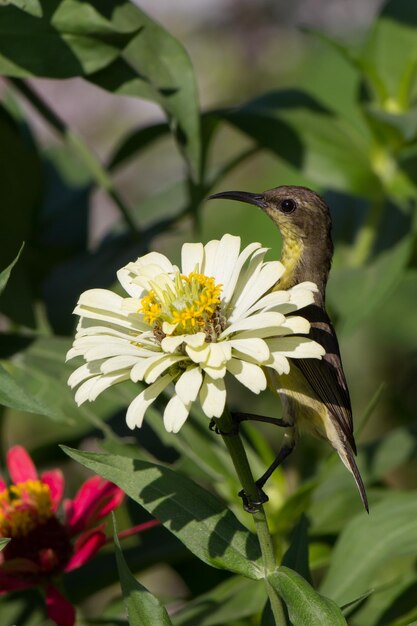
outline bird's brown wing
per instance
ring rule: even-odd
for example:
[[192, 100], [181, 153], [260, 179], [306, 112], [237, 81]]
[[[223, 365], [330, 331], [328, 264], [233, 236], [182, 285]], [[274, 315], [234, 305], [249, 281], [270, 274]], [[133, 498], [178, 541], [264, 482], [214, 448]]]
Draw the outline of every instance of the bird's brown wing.
[[296, 359], [292, 362], [299, 368], [315, 393], [325, 405], [345, 436], [355, 454], [356, 454], [356, 446], [353, 435], [353, 424], [350, 397], [342, 365], [337, 338], [332, 324], [325, 310], [317, 305], [312, 305], [302, 310], [302, 315], [309, 320], [311, 324], [310, 337], [322, 345], [326, 352], [322, 360], [314, 359]]

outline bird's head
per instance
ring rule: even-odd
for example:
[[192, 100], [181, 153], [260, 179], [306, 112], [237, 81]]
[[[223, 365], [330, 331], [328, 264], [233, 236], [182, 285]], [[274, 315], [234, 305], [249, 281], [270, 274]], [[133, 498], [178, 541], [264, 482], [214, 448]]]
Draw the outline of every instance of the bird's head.
[[284, 239], [288, 237], [303, 240], [305, 244], [323, 241], [330, 236], [331, 220], [328, 206], [318, 194], [308, 188], [297, 186], [280, 186], [259, 194], [240, 191], [232, 191], [217, 193], [208, 198], [213, 199], [231, 199], [255, 205], [263, 210], [279, 228]]
[[212, 199], [231, 199], [255, 205], [265, 212], [278, 227], [282, 235], [284, 244], [282, 261], [287, 268], [286, 287], [297, 281], [306, 280], [313, 280], [319, 284], [323, 284], [323, 292], [326, 283], [333, 252], [333, 246], [331, 236], [331, 220], [329, 208], [323, 199], [316, 193], [308, 188], [297, 186], [281, 186], [258, 194], [240, 191], [230, 191], [218, 193], [208, 197]]

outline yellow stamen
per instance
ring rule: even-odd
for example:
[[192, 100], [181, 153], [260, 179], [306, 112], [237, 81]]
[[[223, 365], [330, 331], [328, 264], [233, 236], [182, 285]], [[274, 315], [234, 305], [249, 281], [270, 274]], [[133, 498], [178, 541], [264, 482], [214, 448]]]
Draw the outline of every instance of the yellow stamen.
[[176, 326], [174, 334], [194, 333], [201, 331], [210, 320], [216, 309], [220, 305], [221, 285], [216, 285], [213, 277], [209, 277], [194, 270], [188, 276], [178, 273], [172, 278], [167, 276], [159, 280], [142, 300], [139, 312], [143, 314], [146, 322], [150, 325], [168, 323]]
[[30, 480], [11, 486], [0, 493], [0, 537], [14, 537], [25, 536], [37, 526], [43, 523], [53, 515], [52, 508], [52, 501], [50, 489], [48, 485], [38, 480]]

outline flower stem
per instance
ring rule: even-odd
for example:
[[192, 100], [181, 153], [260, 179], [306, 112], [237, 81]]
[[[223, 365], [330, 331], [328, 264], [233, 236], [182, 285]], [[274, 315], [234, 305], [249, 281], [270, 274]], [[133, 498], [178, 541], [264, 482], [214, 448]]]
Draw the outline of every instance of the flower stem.
[[130, 231], [133, 237], [138, 238], [140, 234], [138, 227], [132, 219], [130, 210], [115, 189], [108, 173], [95, 155], [80, 136], [61, 119], [37, 93], [32, 88], [28, 83], [20, 79], [14, 78], [9, 78], [9, 81], [17, 91], [25, 97], [37, 111], [49, 124], [67, 143], [72, 148], [91, 175], [96, 184], [100, 187], [110, 196], [122, 215], [126, 224]]
[[[230, 455], [242, 487], [249, 499], [255, 501], [259, 499], [259, 490], [254, 481], [247, 457], [242, 441], [238, 433], [234, 432], [235, 425], [228, 409], [226, 408], [221, 417], [215, 419], [216, 425], [221, 433], [228, 433], [222, 436]], [[272, 539], [269, 530], [266, 515], [263, 507], [261, 504], [258, 511], [253, 514], [253, 518], [259, 542], [263, 560], [264, 567], [266, 588], [270, 601], [272, 610], [275, 620], [276, 626], [285, 626], [286, 622], [282, 604], [279, 597], [268, 581], [268, 576], [274, 572], [276, 568], [276, 563]]]

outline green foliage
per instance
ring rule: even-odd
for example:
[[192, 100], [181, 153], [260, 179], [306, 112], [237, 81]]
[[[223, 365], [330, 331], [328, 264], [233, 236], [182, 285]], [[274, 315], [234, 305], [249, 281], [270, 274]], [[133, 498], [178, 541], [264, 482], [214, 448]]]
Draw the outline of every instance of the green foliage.
[[116, 533], [117, 530], [113, 514], [115, 553], [123, 595], [130, 626], [150, 626], [154, 625], [163, 626], [168, 626], [172, 623], [165, 609], [161, 603], [135, 579], [128, 567], [120, 547], [120, 543]]
[[[76, 487], [78, 463], [120, 486], [129, 498], [117, 526], [129, 527], [156, 516], [162, 526], [125, 541], [122, 554], [118, 539], [82, 568], [64, 576], [63, 588], [78, 608], [79, 625], [90, 619], [90, 597], [120, 580], [121, 598], [107, 597], [100, 624], [124, 624], [123, 597], [130, 625], [221, 626], [274, 625], [270, 589], [283, 599], [286, 626], [401, 626], [416, 623], [417, 435], [415, 382], [417, 371], [417, 251], [416, 240], [417, 160], [417, 5], [409, 0], [389, 0], [359, 42], [345, 43], [321, 33], [311, 33], [300, 44], [300, 65], [282, 87], [278, 81], [264, 83], [245, 66], [239, 67], [240, 77], [248, 75], [251, 90], [234, 91], [230, 105], [200, 110], [195, 69], [182, 43], [129, 0], [4, 0], [0, 2], [0, 73], [6, 78], [0, 106], [0, 188], [2, 197], [0, 263], [0, 397], [3, 458], [9, 441], [26, 444], [40, 465], [64, 464], [58, 443], [71, 458], [69, 488]], [[66, 381], [75, 365], [64, 362], [75, 329], [71, 313], [82, 290], [113, 286], [118, 268], [153, 248], [169, 253], [176, 262], [180, 242], [218, 237], [229, 229], [247, 242], [257, 240], [279, 252], [278, 233], [251, 208], [204, 205], [209, 191], [236, 188], [257, 191], [282, 184], [308, 185], [322, 193], [332, 209], [335, 256], [327, 294], [328, 307], [337, 328], [353, 400], [360, 465], [369, 494], [370, 516], [364, 513], [350, 475], [326, 446], [302, 438], [298, 452], [268, 481], [266, 509], [279, 567], [265, 574], [251, 517], [243, 511], [236, 495], [240, 488], [223, 440], [209, 431], [206, 417], [195, 408], [179, 434], [166, 433], [158, 402], [148, 410], [141, 434], [125, 429], [125, 408], [143, 387], [129, 382], [109, 390], [95, 402], [77, 407]], [[116, 105], [146, 99], [164, 116], [135, 127], [129, 114], [122, 126], [105, 121], [106, 165], [96, 156], [102, 148], [90, 145], [55, 104], [46, 104], [38, 78], [61, 80], [81, 77], [93, 90], [99, 120], [104, 89]], [[36, 592], [23, 591], [0, 596], [0, 613], [5, 624], [34, 625], [45, 619], [42, 597]], [[280, 434], [248, 427], [245, 445], [253, 473], [260, 476], [280, 445]], [[95, 192], [118, 212], [119, 222], [90, 242]], [[277, 403], [266, 395], [258, 398], [232, 391], [233, 408], [277, 415]], [[59, 139], [53, 145], [38, 132], [39, 121]], [[214, 39], [208, 28], [208, 47], [213, 55]], [[159, 576], [168, 576], [168, 584], [154, 585]], [[364, 443], [358, 433], [358, 426], [365, 429]], [[235, 19], [226, 29], [241, 28]], [[91, 443], [100, 453], [86, 452]], [[68, 99], [78, 105], [68, 86]], [[37, 123], [25, 105], [36, 111]], [[1, 551], [9, 540], [0, 539]]]

